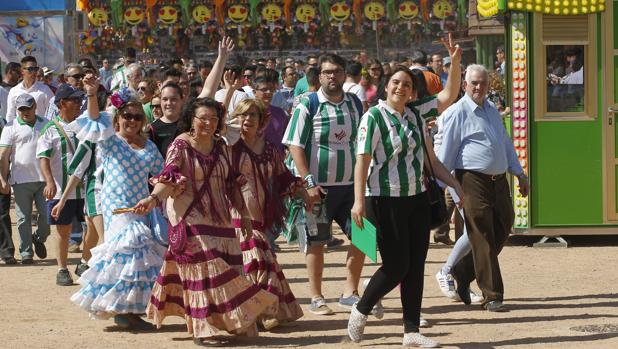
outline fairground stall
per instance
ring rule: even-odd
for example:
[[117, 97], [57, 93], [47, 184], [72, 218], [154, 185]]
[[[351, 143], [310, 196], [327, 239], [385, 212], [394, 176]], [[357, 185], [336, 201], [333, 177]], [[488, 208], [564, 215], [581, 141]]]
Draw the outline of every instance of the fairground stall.
[[512, 136], [521, 163], [530, 176], [531, 194], [527, 199], [518, 195], [517, 187], [513, 188], [516, 215], [515, 228], [517, 233], [546, 236], [608, 234], [618, 234], [618, 161], [616, 153], [618, 142], [615, 114], [618, 110], [618, 34], [618, 0], [570, 0], [560, 1], [538, 0], [512, 0], [506, 1], [478, 0], [478, 9], [489, 17], [503, 9], [507, 21], [508, 55], [507, 85], [511, 88]]
[[120, 56], [123, 47], [130, 46], [137, 48], [145, 60], [150, 60], [155, 64], [157, 60], [188, 56], [199, 60], [214, 54], [218, 40], [224, 34], [233, 37], [237, 44], [237, 54], [242, 57], [295, 55], [302, 56], [327, 50], [344, 54], [363, 50], [373, 57], [390, 57], [407, 56], [412, 48], [422, 48], [432, 52], [447, 31], [463, 44], [468, 40], [472, 52], [472, 42], [467, 37], [467, 0], [424, 0], [410, 1], [388, 0], [354, 0], [342, 1], [320, 0], [129, 0], [77, 0], [77, 8], [88, 16], [89, 27], [81, 33], [79, 42], [81, 53], [94, 55]]

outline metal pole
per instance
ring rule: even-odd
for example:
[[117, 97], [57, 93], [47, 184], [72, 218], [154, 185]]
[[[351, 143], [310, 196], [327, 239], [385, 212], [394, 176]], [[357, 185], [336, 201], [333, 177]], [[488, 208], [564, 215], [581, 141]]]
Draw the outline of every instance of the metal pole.
[[375, 29], [376, 37], [375, 42], [376, 40], [376, 55], [378, 60], [381, 61], [382, 61], [382, 59], [380, 47], [380, 38], [377, 24], [376, 22]]

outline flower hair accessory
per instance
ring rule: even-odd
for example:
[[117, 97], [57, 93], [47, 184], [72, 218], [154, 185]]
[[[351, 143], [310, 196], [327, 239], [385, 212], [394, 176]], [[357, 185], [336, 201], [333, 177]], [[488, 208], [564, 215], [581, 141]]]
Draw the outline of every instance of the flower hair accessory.
[[113, 93], [111, 97], [111, 102], [114, 107], [118, 109], [120, 109], [133, 99], [131, 90], [127, 87], [124, 87], [119, 90]]

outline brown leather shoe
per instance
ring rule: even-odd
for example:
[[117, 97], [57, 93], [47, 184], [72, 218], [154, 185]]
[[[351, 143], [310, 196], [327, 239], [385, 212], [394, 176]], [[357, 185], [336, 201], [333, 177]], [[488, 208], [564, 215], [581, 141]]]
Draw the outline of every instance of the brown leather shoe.
[[451, 246], [455, 244], [455, 242], [450, 239], [450, 236], [446, 235], [439, 236], [441, 235], [435, 236], [434, 234], [434, 242], [437, 243], [442, 243], [448, 246]]

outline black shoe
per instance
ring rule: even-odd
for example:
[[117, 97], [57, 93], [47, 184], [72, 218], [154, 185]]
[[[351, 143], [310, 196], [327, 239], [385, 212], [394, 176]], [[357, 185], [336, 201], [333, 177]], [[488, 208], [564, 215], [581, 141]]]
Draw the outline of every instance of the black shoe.
[[507, 307], [501, 302], [503, 301], [495, 300], [487, 303], [483, 305], [483, 308], [488, 311], [493, 312], [504, 312], [508, 311]]
[[332, 239], [327, 242], [327, 247], [329, 248], [333, 248], [342, 245], [344, 242], [344, 240], [333, 237]]
[[62, 269], [58, 271], [57, 277], [56, 284], [60, 286], [72, 286], [73, 284], [73, 280], [71, 277], [70, 272], [66, 269]]
[[89, 269], [89, 267], [87, 263], [83, 263], [81, 262], [76, 266], [75, 273], [76, 275], [81, 277], [81, 276], [85, 271]]
[[21, 261], [21, 264], [24, 265], [30, 265], [34, 264], [33, 258], [30, 256], [26, 257], [23, 257]]
[[459, 285], [459, 282], [456, 290], [461, 300], [464, 304], [469, 305], [471, 304], [470, 290], [469, 285]]
[[37, 240], [38, 239], [34, 236], [33, 235], [32, 240], [36, 256], [40, 259], [45, 259], [47, 256], [47, 251], [44, 243]]
[[455, 244], [455, 242], [451, 240], [449, 236], [447, 235], [439, 236], [441, 235], [435, 236], [434, 234], [434, 242], [436, 243], [440, 243], [444, 244], [448, 246], [451, 246]]
[[5, 265], [15, 265], [17, 264], [17, 260], [13, 257], [6, 257], [2, 259]]

